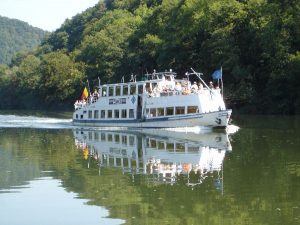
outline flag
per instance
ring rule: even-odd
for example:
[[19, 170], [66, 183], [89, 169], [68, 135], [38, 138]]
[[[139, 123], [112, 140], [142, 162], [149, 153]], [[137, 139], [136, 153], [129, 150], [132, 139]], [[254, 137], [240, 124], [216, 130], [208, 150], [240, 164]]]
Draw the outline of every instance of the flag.
[[212, 73], [212, 78], [215, 80], [222, 79], [222, 71], [220, 68], [219, 70], [215, 70], [213, 74]]
[[83, 91], [81, 96], [81, 100], [82, 100], [88, 97], [88, 91], [86, 87], [85, 87]]

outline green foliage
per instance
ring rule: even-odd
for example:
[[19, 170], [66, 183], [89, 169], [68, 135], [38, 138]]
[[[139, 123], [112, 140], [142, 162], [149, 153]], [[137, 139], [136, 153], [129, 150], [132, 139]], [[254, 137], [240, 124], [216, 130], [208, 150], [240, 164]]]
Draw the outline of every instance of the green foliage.
[[84, 78], [83, 72], [82, 74], [83, 66], [79, 63], [74, 63], [72, 59], [62, 51], [54, 52], [44, 55], [41, 62], [40, 67], [41, 80], [39, 88], [39, 93], [43, 99], [45, 99], [48, 105], [58, 104], [64, 102], [68, 100], [70, 101], [75, 98], [76, 94], [76, 89], [80, 85], [80, 81]]
[[36, 57], [33, 55], [28, 55], [26, 56], [28, 57], [24, 58], [19, 67], [17, 73], [19, 81], [20, 87], [27, 87], [27, 90], [32, 90], [32, 91], [36, 90], [39, 86], [40, 82], [40, 76], [38, 75], [40, 63], [40, 60]]
[[93, 7], [65, 22], [57, 31], [53, 33], [33, 52], [16, 55], [12, 60], [10, 67], [11, 80], [7, 80], [6, 84], [0, 84], [0, 88], [12, 85], [14, 77], [18, 77], [17, 82], [21, 90], [30, 90], [40, 97], [39, 102], [54, 106], [57, 99], [60, 104], [70, 105], [80, 91], [86, 78], [93, 84], [98, 82], [98, 77], [104, 82], [117, 82], [123, 76], [127, 79], [132, 72], [139, 76], [154, 69], [159, 70], [173, 69], [181, 76], [191, 67], [205, 74], [204, 80], [210, 80], [213, 71], [222, 66], [226, 99], [228, 104], [232, 107], [243, 108], [247, 111], [267, 113], [283, 113], [288, 114], [299, 113], [298, 88], [297, 71], [299, 67], [300, 25], [299, 0], [284, 1], [251, 0], [247, 1], [227, 0], [166, 0], [162, 1], [144, 0], [107, 0], [100, 2]]
[[48, 45], [49, 43], [52, 47], [54, 51], [56, 51], [60, 49], [66, 49], [68, 46], [68, 40], [69, 36], [67, 32], [63, 31], [59, 32], [56, 32], [51, 34], [48, 39]]
[[35, 28], [24, 22], [15, 19], [11, 19], [4, 17], [0, 17], [0, 64], [10, 63], [12, 58], [17, 52], [24, 51], [31, 49], [38, 46], [47, 33], [41, 29]]
[[99, 20], [91, 24], [87, 29], [88, 31], [85, 38], [79, 48], [77, 60], [85, 62], [88, 67], [89, 78], [94, 79], [100, 77], [104, 82], [113, 81], [120, 77], [120, 75], [115, 77], [117, 70], [121, 71], [121, 66], [123, 61], [126, 60], [126, 50], [128, 47], [128, 38], [134, 32], [140, 21], [139, 18], [126, 11], [120, 10], [116, 10], [112, 12], [108, 12]]

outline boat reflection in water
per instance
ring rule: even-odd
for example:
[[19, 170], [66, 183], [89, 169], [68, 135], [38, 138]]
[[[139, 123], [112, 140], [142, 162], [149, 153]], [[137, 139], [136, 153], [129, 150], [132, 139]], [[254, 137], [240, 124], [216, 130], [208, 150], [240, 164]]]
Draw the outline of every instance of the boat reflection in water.
[[85, 159], [90, 163], [92, 159], [97, 161], [99, 168], [106, 167], [120, 168], [125, 173], [129, 173], [133, 175], [139, 174], [143, 174], [154, 183], [167, 183], [172, 184], [176, 183], [178, 176], [182, 175], [186, 178], [186, 184], [192, 187], [202, 183], [205, 178], [216, 175], [214, 184], [218, 187], [222, 187], [222, 166], [226, 151], [231, 151], [231, 147], [228, 135], [224, 133], [209, 132], [201, 134], [177, 132], [165, 130], [148, 130], [136, 132], [123, 131], [93, 130], [86, 130], [78, 129], [74, 130], [75, 144], [82, 152]]

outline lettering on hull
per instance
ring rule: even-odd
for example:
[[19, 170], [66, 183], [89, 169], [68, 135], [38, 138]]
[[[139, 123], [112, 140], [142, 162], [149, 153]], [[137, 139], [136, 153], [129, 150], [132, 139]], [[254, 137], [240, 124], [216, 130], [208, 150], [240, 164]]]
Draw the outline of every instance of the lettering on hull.
[[126, 98], [111, 98], [113, 99], [109, 99], [109, 105], [124, 104], [126, 104]]

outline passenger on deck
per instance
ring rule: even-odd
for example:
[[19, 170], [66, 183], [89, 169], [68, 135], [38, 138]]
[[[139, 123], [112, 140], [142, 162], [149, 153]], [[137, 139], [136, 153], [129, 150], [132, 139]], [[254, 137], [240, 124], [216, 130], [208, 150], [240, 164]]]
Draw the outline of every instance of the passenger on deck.
[[155, 86], [157, 87], [154, 87], [153, 91], [154, 92], [150, 95], [154, 97], [159, 97], [161, 92], [162, 92], [162, 91], [159, 86]]
[[93, 95], [92, 95], [88, 97], [88, 103], [93, 103], [93, 99], [94, 99]]
[[182, 85], [182, 94], [185, 95], [189, 95], [190, 93], [190, 82], [189, 81], [185, 81]]
[[195, 81], [191, 87], [191, 89], [192, 93], [196, 93], [198, 90], [198, 86], [196, 82]]
[[198, 84], [199, 88], [198, 86], [199, 90], [203, 90], [203, 85], [200, 81]]
[[87, 104], [87, 100], [85, 99], [84, 99], [81, 101], [81, 105], [84, 106]]
[[213, 83], [211, 80], [209, 83], [209, 88], [212, 89], [214, 88]]
[[74, 105], [76, 111], [79, 107], [80, 109], [79, 101], [77, 99], [76, 102], [75, 101]]
[[93, 95], [93, 102], [94, 102], [98, 99], [99, 95], [97, 89], [95, 89]]
[[182, 87], [180, 83], [178, 82], [176, 82], [175, 89], [175, 91], [176, 95], [180, 95], [182, 91]]

